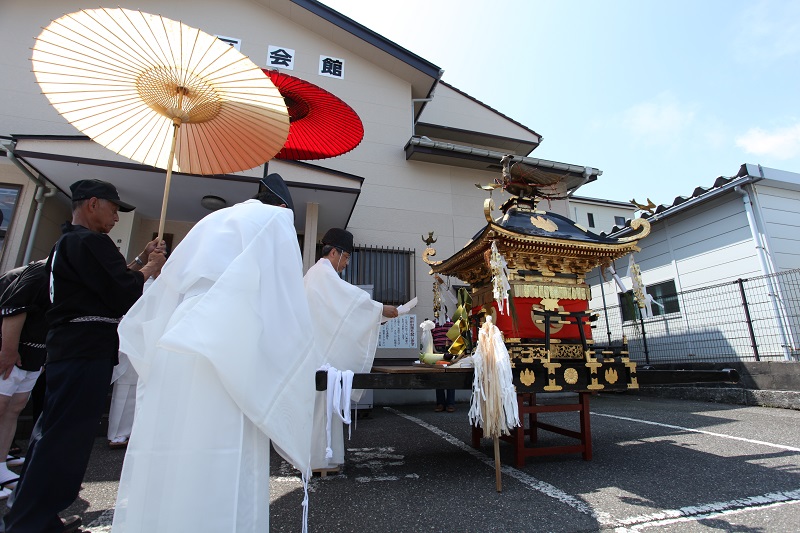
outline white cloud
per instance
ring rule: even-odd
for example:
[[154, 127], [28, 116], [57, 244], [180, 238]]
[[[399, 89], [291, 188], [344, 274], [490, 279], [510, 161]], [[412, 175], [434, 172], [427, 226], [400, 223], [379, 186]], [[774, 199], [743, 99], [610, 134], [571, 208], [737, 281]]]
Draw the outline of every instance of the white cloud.
[[695, 116], [694, 111], [680, 104], [669, 93], [662, 93], [650, 101], [639, 103], [627, 109], [623, 114], [623, 124], [630, 132], [641, 140], [649, 144], [673, 144], [687, 130], [694, 120]]
[[800, 123], [793, 125], [768, 131], [761, 128], [752, 128], [743, 135], [736, 138], [736, 145], [742, 148], [748, 153], [765, 156], [770, 156], [784, 160], [793, 158], [800, 155]]
[[745, 4], [745, 8], [741, 11], [733, 33], [734, 37], [732, 41], [741, 58], [746, 61], [768, 62], [800, 54], [800, 3], [792, 1], [780, 0], [762, 0], [758, 2]]

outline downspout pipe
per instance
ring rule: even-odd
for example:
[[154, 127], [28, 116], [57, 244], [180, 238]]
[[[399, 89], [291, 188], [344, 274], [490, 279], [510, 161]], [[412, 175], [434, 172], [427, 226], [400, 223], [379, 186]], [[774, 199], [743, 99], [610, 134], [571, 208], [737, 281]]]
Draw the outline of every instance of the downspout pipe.
[[790, 341], [785, 327], [784, 314], [778, 305], [779, 295], [774, 286], [774, 281], [772, 275], [776, 273], [768, 256], [768, 252], [764, 244], [764, 240], [762, 232], [761, 232], [754, 212], [752, 199], [749, 191], [741, 185], [737, 185], [733, 190], [742, 196], [744, 206], [751, 234], [754, 241], [757, 254], [761, 268], [767, 282], [773, 312], [778, 322], [784, 354], [785, 360], [792, 360]]
[[14, 143], [9, 141], [2, 141], [3, 149], [7, 152], [7, 156], [20, 170], [24, 174], [36, 184], [35, 200], [37, 204], [34, 216], [28, 236], [25, 253], [22, 264], [27, 265], [30, 261], [34, 244], [34, 240], [41, 218], [45, 201], [57, 193], [57, 189], [48, 187], [45, 181], [40, 177], [35, 175], [18, 159], [14, 153]]
[[38, 226], [42, 215], [44, 204], [47, 198], [53, 197], [57, 193], [57, 189], [49, 189], [45, 187], [37, 186], [35, 197], [37, 205], [33, 220], [31, 226], [22, 265], [26, 265], [30, 262], [34, 243], [34, 238], [38, 230]]
[[411, 114], [412, 118], [411, 125], [412, 138], [415, 136], [415, 127], [418, 116], [414, 108], [415, 103], [421, 102], [422, 104], [419, 113], [420, 116], [427, 103], [433, 101], [435, 91], [444, 73], [444, 69], [440, 69], [426, 98], [412, 99], [411, 102]]

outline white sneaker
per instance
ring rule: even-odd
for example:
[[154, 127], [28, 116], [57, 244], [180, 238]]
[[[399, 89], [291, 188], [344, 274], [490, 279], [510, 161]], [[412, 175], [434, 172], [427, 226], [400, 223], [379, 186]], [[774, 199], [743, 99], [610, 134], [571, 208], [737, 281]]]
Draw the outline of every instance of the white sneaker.
[[12, 490], [6, 488], [2, 488], [1, 490], [0, 488], [0, 500], [4, 500], [8, 498], [11, 494]]
[[20, 457], [13, 455], [8, 455], [6, 461], [6, 465], [10, 467], [13, 466], [21, 466], [24, 462], [24, 457]]
[[109, 448], [114, 449], [123, 448], [127, 446], [129, 438], [127, 437], [117, 437], [111, 440], [110, 440], [108, 444]]

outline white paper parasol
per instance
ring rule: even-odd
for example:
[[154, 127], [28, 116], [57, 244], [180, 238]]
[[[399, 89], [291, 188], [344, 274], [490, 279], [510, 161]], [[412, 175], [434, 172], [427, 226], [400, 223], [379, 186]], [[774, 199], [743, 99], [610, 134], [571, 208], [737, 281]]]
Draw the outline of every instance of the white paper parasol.
[[289, 117], [283, 97], [267, 76], [245, 56], [219, 39], [179, 22], [138, 11], [100, 8], [68, 14], [52, 22], [37, 38], [32, 55], [33, 71], [46, 97], [64, 118], [95, 141], [119, 154], [144, 164], [168, 170], [158, 234], [163, 234], [172, 170], [193, 174], [225, 174], [253, 168], [269, 160], [283, 147], [288, 135]]

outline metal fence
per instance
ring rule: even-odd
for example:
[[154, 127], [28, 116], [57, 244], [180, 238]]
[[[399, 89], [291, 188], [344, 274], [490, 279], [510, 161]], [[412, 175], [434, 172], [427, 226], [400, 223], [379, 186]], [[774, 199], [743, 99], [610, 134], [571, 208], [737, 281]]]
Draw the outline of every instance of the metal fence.
[[[628, 340], [631, 359], [646, 363], [663, 363], [797, 360], [800, 349], [800, 268], [773, 275], [748, 278], [668, 295], [661, 295], [660, 303], [669, 303], [663, 307], [673, 312], [664, 312], [660, 306], [652, 305], [655, 317], [643, 317], [638, 307], [632, 319], [624, 320], [622, 306], [616, 305], [592, 310], [599, 317], [594, 324], [593, 336], [597, 344], [621, 344], [624, 335]], [[627, 311], [625, 317], [632, 317]]]

